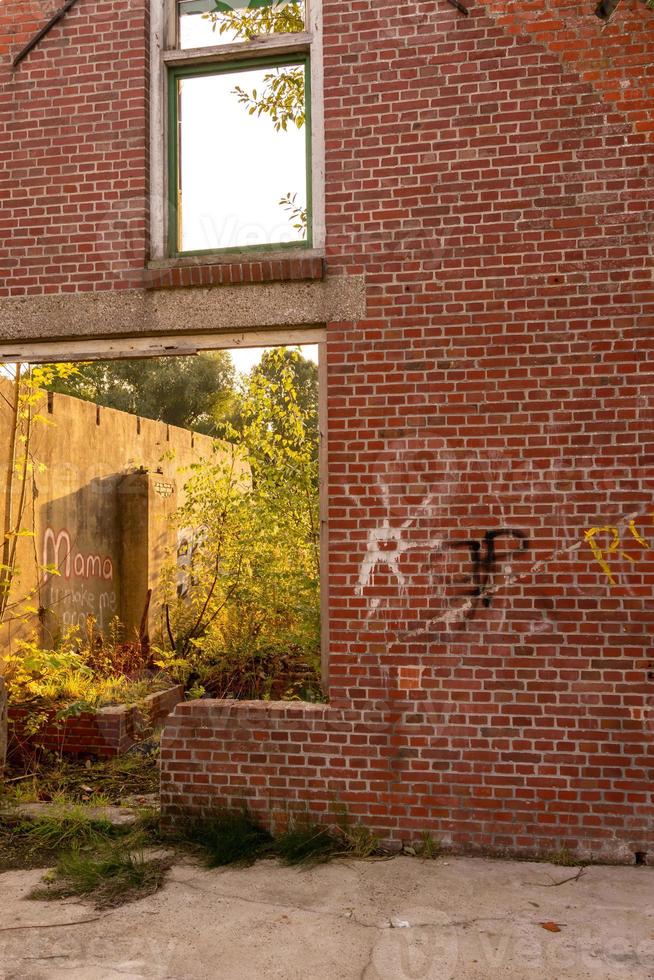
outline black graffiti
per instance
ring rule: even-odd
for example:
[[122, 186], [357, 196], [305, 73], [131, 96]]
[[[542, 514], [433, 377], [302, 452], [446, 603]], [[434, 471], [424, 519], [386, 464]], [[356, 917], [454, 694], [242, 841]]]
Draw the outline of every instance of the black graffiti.
[[[501, 570], [503, 563], [520, 552], [528, 549], [528, 539], [526, 533], [519, 529], [509, 527], [486, 531], [482, 539], [453, 540], [444, 542], [445, 547], [453, 549], [468, 549], [472, 566], [470, 578], [473, 587], [465, 595], [473, 599], [471, 613], [473, 617], [481, 600], [485, 609], [492, 605], [494, 577]], [[512, 538], [519, 542], [518, 546], [498, 553], [496, 545], [498, 538]]]

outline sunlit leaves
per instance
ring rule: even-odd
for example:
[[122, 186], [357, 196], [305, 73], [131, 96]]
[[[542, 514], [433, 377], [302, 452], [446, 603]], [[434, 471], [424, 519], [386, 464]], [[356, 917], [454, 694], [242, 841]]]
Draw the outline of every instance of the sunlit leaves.
[[183, 600], [173, 603], [168, 646], [175, 644], [167, 656], [195, 663], [195, 669], [208, 663], [227, 663], [230, 658], [278, 644], [300, 646], [310, 661], [317, 657], [319, 642], [319, 531], [315, 404], [300, 404], [293, 364], [299, 354], [281, 349], [266, 352], [259, 367], [252, 371], [244, 386], [238, 424], [223, 427], [232, 447], [217, 443], [214, 459], [193, 466], [185, 486], [186, 502], [177, 517], [178, 527], [202, 529], [192, 555], [192, 587]]
[[306, 122], [304, 69], [301, 65], [288, 68], [278, 68], [266, 73], [264, 77], [265, 89], [261, 92], [254, 89], [249, 92], [237, 85], [233, 90], [239, 101], [246, 106], [250, 115], [269, 115], [276, 131], [285, 131], [291, 126], [301, 129]]
[[288, 212], [293, 228], [302, 233], [302, 237], [306, 238], [308, 221], [308, 213], [307, 208], [300, 205], [297, 201], [298, 196], [297, 193], [288, 192], [285, 196], [280, 199], [279, 204]]

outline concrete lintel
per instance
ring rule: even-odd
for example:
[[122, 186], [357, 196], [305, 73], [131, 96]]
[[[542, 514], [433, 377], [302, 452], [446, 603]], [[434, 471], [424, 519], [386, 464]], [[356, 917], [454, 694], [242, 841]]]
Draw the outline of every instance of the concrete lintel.
[[284, 282], [246, 285], [165, 289], [157, 291], [135, 290], [102, 291], [0, 299], [0, 355], [3, 361], [21, 343], [82, 339], [219, 333], [235, 331], [323, 325], [332, 322], [352, 322], [366, 317], [365, 282], [363, 277], [332, 277], [322, 281]]

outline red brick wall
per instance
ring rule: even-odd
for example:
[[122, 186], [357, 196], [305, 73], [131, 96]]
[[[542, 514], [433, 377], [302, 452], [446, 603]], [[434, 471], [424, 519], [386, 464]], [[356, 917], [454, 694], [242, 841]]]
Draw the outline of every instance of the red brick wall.
[[[473, 3], [467, 19], [443, 0], [356, 0], [344, 18], [342, 0], [325, 0], [328, 273], [366, 275], [368, 319], [328, 325], [330, 645], [330, 706], [201, 703], [180, 705], [167, 729], [163, 750], [163, 804], [168, 817], [245, 799], [256, 809], [279, 815], [304, 805], [319, 815], [340, 806], [388, 838], [406, 841], [424, 830], [455, 846], [526, 852], [567, 848], [621, 860], [654, 848], [653, 782], [654, 662], [650, 638], [654, 588], [651, 371], [653, 173], [649, 136], [653, 13], [629, 0], [608, 27], [593, 17], [594, 2], [549, 4], [545, 20], [531, 1]], [[114, 201], [138, 200], [145, 188], [145, 5], [133, 2], [119, 22], [112, 4], [79, 2], [64, 31], [45, 42], [20, 82], [2, 78], [1, 134], [27, 147], [25, 169], [0, 179], [13, 207], [8, 217], [19, 244], [5, 251], [18, 262], [4, 291], [122, 287], [131, 282], [125, 270], [142, 268], [144, 210], [132, 238], [103, 232]], [[72, 42], [90, 81], [112, 82], [135, 103], [120, 122], [102, 115], [87, 132], [78, 105], [93, 98], [92, 83], [65, 106], [53, 86], [43, 91], [38, 71], [65, 79]], [[111, 174], [87, 204], [66, 188], [49, 221], [44, 209], [70, 145], [81, 133]], [[583, 537], [594, 526], [618, 526], [622, 542], [610, 558], [613, 586]], [[25, 114], [39, 111], [66, 127], [24, 126]], [[81, 251], [70, 236], [68, 202], [80, 224]], [[96, 27], [81, 41], [89, 17]]]
[[590, 82], [606, 98], [617, 105], [638, 132], [654, 132], [654, 73], [652, 69], [652, 47], [654, 43], [654, 19], [648, 0], [621, 0], [608, 21], [592, 15], [598, 3], [593, 0], [523, 0], [485, 0], [485, 6], [498, 16], [498, 21], [512, 33], [530, 36], [548, 47], [567, 65], [578, 71], [582, 80]]
[[140, 284], [147, 252], [148, 136], [148, 4], [142, 0], [80, 0], [15, 70], [11, 66], [12, 59], [61, 4], [34, 0], [4, 0], [0, 6], [0, 296], [117, 289]]
[[[654, 656], [650, 651], [654, 586], [651, 377], [652, 165], [645, 131], [539, 38], [510, 32], [480, 3], [466, 19], [445, 3], [396, 4], [393, 0], [361, 0], [344, 19], [340, 2], [325, 2], [328, 271], [367, 275], [369, 316], [365, 322], [328, 325], [331, 707], [180, 705], [166, 731], [162, 796], [167, 815], [248, 799], [252, 807], [277, 816], [307, 806], [320, 817], [340, 806], [387, 838], [407, 841], [426, 831], [453, 846], [530, 853], [569, 849], [623, 861], [654, 847], [653, 768]], [[595, 525], [619, 525], [629, 559], [612, 555], [613, 587], [583, 537]], [[627, 530], [633, 515], [647, 549]]]
[[38, 757], [43, 750], [69, 757], [82, 756], [113, 757], [124, 753], [134, 744], [162, 725], [168, 715], [184, 697], [183, 687], [176, 686], [147, 696], [139, 704], [107, 707], [94, 712], [82, 712], [64, 719], [58, 719], [54, 708], [44, 713], [50, 716], [33, 734], [31, 716], [40, 711], [34, 706], [11, 705], [9, 709], [9, 758], [17, 760]]

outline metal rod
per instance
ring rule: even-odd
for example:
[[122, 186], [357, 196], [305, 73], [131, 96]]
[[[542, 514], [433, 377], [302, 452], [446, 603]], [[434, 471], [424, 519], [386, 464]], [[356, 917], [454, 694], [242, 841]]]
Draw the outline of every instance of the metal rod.
[[462, 3], [458, 0], [448, 0], [449, 3], [466, 16], [469, 16], [469, 11], [467, 7]]
[[18, 54], [13, 61], [13, 68], [17, 67], [20, 63], [36, 46], [63, 17], [73, 7], [77, 0], [66, 0], [66, 2], [39, 31]]

